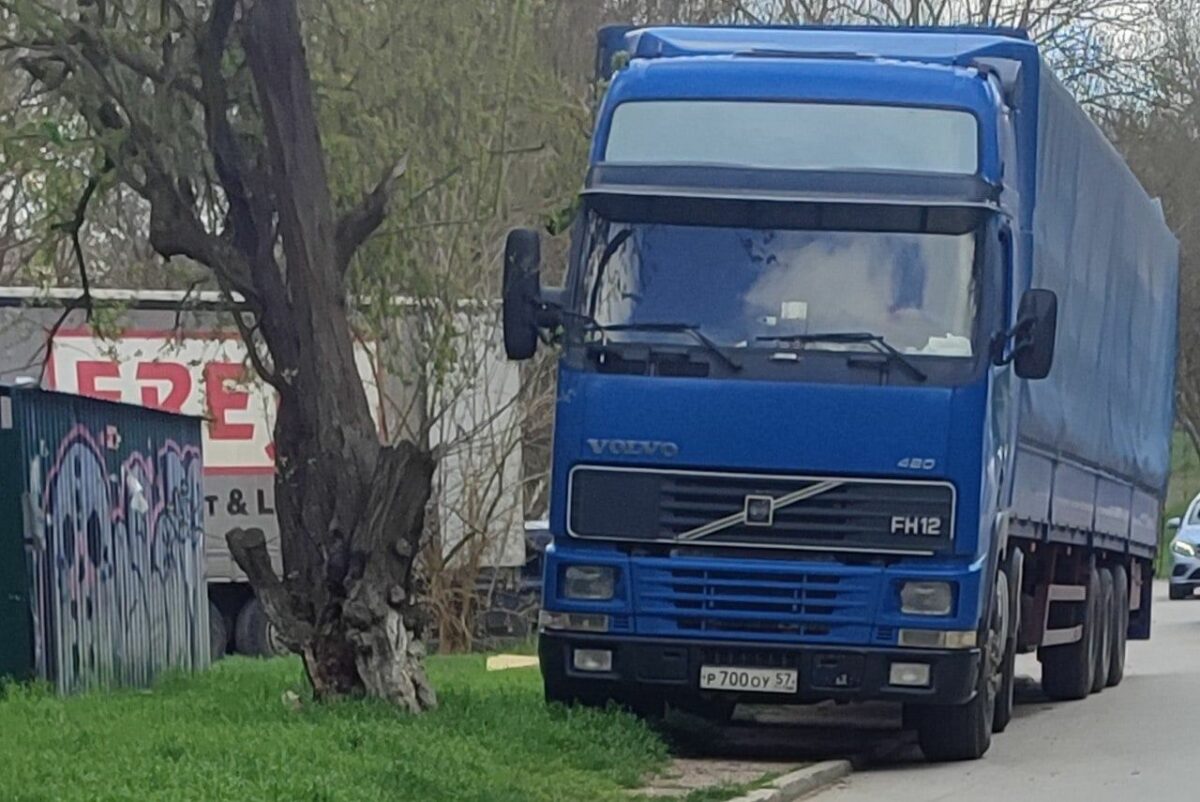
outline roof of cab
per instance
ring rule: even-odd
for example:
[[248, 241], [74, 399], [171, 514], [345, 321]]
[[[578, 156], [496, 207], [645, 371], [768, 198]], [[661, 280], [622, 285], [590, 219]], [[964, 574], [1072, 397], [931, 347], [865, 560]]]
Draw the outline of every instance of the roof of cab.
[[[678, 26], [678, 27], [623, 28], [626, 47], [632, 58], [657, 58], [708, 55], [765, 54], [887, 58], [939, 63], [969, 64], [973, 59], [990, 56], [1029, 57], [1036, 53], [1036, 47], [1022, 30], [1001, 28], [912, 28], [862, 27]], [[621, 33], [612, 29], [609, 35]]]
[[1007, 28], [947, 27], [932, 28], [871, 26], [657, 26], [609, 25], [597, 32], [596, 75], [597, 80], [608, 80], [617, 66], [615, 56], [623, 51], [630, 58], [647, 60], [689, 56], [742, 55], [905, 60], [937, 64], [974, 65], [981, 59], [1016, 61], [1037, 72], [1038, 49], [1022, 30]]

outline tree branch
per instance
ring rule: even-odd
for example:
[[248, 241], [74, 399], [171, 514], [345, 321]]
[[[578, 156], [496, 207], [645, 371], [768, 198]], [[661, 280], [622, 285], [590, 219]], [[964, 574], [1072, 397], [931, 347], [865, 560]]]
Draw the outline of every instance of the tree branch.
[[272, 210], [269, 203], [270, 193], [263, 187], [256, 168], [243, 152], [228, 116], [230, 101], [222, 64], [236, 15], [237, 0], [215, 0], [198, 52], [198, 66], [201, 82], [201, 104], [204, 110], [206, 135], [212, 155], [214, 168], [229, 205], [229, 222], [234, 244], [252, 264], [267, 269], [279, 270], [272, 256], [275, 239]]
[[103, 177], [114, 169], [113, 161], [106, 158], [101, 170], [89, 178], [77, 203], [71, 219], [54, 227], [68, 234], [71, 240], [72, 250], [79, 273], [81, 289], [81, 296], [75, 308], [83, 307], [86, 311], [87, 321], [91, 321], [93, 308], [89, 277], [85, 256], [80, 237], [81, 230], [86, 221], [87, 210]]
[[265, 535], [261, 529], [255, 528], [246, 529], [236, 528], [227, 533], [226, 539], [232, 556], [237, 564], [247, 576], [270, 621], [275, 624], [283, 642], [295, 652], [301, 651], [303, 644], [312, 639], [312, 625], [296, 616], [289, 601], [285, 587], [274, 571], [266, 545]]
[[257, 297], [249, 263], [244, 255], [229, 241], [211, 233], [202, 225], [193, 210], [186, 208], [174, 189], [167, 185], [164, 177], [156, 176], [147, 180], [147, 198], [150, 202], [150, 243], [159, 254], [168, 259], [174, 256], [185, 256], [208, 267], [224, 282], [250, 302], [254, 302]]
[[259, 324], [256, 320], [253, 326], [249, 324], [244, 320], [242, 310], [234, 310], [233, 319], [247, 350], [248, 357], [253, 367], [260, 377], [278, 391], [282, 391], [283, 380], [277, 371], [267, 366], [266, 362], [258, 349], [258, 338]]
[[337, 265], [340, 272], [344, 275], [355, 252], [378, 228], [386, 217], [397, 183], [407, 170], [407, 155], [389, 169], [373, 190], [364, 196], [359, 204], [342, 215], [337, 223], [335, 236]]

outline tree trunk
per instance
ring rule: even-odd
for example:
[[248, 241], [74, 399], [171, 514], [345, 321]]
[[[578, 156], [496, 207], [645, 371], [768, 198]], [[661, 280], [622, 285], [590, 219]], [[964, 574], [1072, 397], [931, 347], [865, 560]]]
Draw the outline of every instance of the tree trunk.
[[[423, 527], [425, 503], [429, 498], [434, 466], [432, 458], [408, 442], [398, 446], [381, 449], [362, 515], [348, 544], [330, 541], [329, 555], [316, 569], [326, 574], [320, 593], [307, 592], [290, 577], [282, 583], [274, 574], [261, 530], [235, 530], [228, 535], [231, 551], [251, 581], [283, 640], [302, 656], [315, 695], [319, 698], [365, 695], [385, 699], [414, 713], [436, 706], [436, 696], [423, 671], [424, 648], [412, 635], [408, 622], [411, 569]], [[281, 531], [286, 553], [289, 533]]]
[[410, 443], [382, 447], [358, 370], [347, 305], [343, 267], [347, 257], [334, 216], [295, 0], [257, 0], [248, 9], [241, 38], [258, 100], [269, 157], [267, 169], [285, 268], [276, 261], [275, 232], [257, 234], [270, 239], [249, 253], [261, 333], [271, 352], [279, 404], [275, 429], [277, 510], [285, 575], [281, 581], [272, 571], [260, 531], [233, 532], [228, 538], [233, 555], [245, 571], [284, 641], [301, 655], [317, 698], [370, 695], [415, 712], [433, 707], [437, 699], [423, 672], [423, 651], [409, 625], [411, 568], [420, 543], [434, 467], [432, 455]]

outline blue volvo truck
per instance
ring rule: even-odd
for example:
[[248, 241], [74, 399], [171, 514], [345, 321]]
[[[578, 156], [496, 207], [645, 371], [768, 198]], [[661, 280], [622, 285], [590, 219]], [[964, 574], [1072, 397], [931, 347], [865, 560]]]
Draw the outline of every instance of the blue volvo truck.
[[716, 717], [729, 715], [735, 702], [898, 701], [928, 759], [978, 759], [1012, 718], [1014, 655], [1036, 650], [1047, 695], [1078, 700], [1122, 681], [1126, 639], [1149, 638], [1152, 575], [1172, 429], [1178, 274], [1178, 247], [1153, 200], [1020, 31], [989, 29], [649, 27], [602, 29], [597, 60], [603, 93], [563, 285], [542, 286], [538, 232], [513, 230], [505, 243], [504, 340], [510, 359], [530, 359], [541, 341], [559, 349], [550, 524], [539, 641], [546, 699], [562, 703], [621, 704], [651, 716], [669, 705]]

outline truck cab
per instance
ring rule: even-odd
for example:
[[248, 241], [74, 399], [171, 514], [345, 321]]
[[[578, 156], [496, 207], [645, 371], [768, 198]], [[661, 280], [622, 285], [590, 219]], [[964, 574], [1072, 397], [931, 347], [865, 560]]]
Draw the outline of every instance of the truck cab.
[[540, 331], [560, 347], [550, 509], [540, 646], [548, 700], [602, 704], [610, 700], [652, 713], [666, 703], [721, 717], [738, 701], [888, 700], [903, 703], [928, 755], [946, 759], [978, 757], [1011, 714], [1012, 672], [1022, 594], [1021, 549], [1007, 547], [1021, 387], [1046, 377], [1054, 360], [1057, 296], [1030, 283], [1029, 170], [1023, 171], [1011, 65], [1038, 58], [1031, 43], [1005, 32], [975, 33], [969, 44], [947, 32], [716, 28], [651, 28], [602, 31], [599, 61], [605, 81], [564, 287], [540, 287], [536, 233], [513, 231], [506, 252], [506, 346], [513, 359], [532, 355]]

